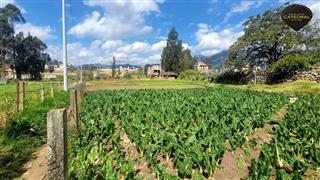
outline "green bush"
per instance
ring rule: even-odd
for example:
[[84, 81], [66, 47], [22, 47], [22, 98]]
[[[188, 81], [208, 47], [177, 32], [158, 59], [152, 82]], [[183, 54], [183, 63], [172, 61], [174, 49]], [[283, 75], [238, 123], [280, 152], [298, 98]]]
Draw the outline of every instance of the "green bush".
[[199, 72], [194, 70], [187, 70], [180, 72], [179, 77], [180, 79], [195, 80], [205, 80], [206, 78], [206, 73]]
[[211, 78], [211, 80], [210, 82], [222, 83], [229, 84], [246, 84], [252, 79], [253, 75], [252, 73], [248, 73], [240, 71], [236, 71], [235, 69], [227, 69], [217, 74], [215, 77]]
[[124, 78], [128, 79], [132, 79], [132, 77], [131, 73], [128, 73], [128, 72], [124, 74]]
[[282, 81], [291, 77], [296, 74], [297, 71], [304, 70], [308, 68], [312, 64], [311, 58], [305, 56], [299, 55], [287, 55], [276, 62], [272, 64], [272, 66], [268, 69], [267, 76], [267, 82], [272, 83], [282, 82]]

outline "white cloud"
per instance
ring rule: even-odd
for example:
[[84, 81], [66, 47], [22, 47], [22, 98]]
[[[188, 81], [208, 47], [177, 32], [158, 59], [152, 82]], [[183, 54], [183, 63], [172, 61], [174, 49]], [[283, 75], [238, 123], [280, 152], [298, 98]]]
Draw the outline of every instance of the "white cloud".
[[199, 53], [205, 56], [210, 56], [216, 53], [225, 49], [227, 49], [243, 34], [242, 30], [241, 32], [236, 31], [236, 29], [232, 28], [225, 29], [221, 31], [214, 31], [214, 30], [210, 25], [202, 23], [201, 22], [198, 26], [198, 30], [195, 34], [198, 44], [196, 45], [191, 48], [194, 54], [199, 54]]
[[0, 0], [0, 8], [1, 8], [7, 5], [8, 4], [14, 4], [15, 5], [20, 9], [21, 13], [26, 13], [26, 10], [22, 7], [17, 4], [15, 0]]
[[[143, 65], [149, 63], [159, 63], [160, 61], [162, 51], [166, 44], [166, 41], [161, 41], [151, 44], [144, 42], [139, 42], [139, 41], [131, 43], [124, 42], [120, 40], [107, 40], [109, 41], [94, 40], [87, 48], [79, 42], [75, 43], [68, 44], [68, 62], [75, 65], [84, 64], [97, 63], [110, 64], [112, 60], [112, 57], [116, 57], [117, 63], [122, 64], [128, 63], [132, 64]], [[61, 54], [62, 52], [60, 47], [56, 46], [49, 45], [47, 51], [50, 55], [52, 59], [56, 59], [61, 61], [62, 57]]]
[[141, 37], [145, 36], [149, 34], [153, 31], [152, 27], [146, 24], [145, 20], [146, 16], [152, 13], [159, 13], [160, 11], [158, 5], [161, 1], [150, 0], [140, 1], [131, 0], [125, 1], [119, 1], [109, 0], [103, 1], [89, 0], [85, 0], [84, 3], [89, 6], [98, 6], [104, 8], [104, 15], [96, 11], [93, 12], [89, 15], [81, 22], [70, 29], [69, 32], [71, 34], [76, 34], [80, 37], [86, 37], [88, 36], [101, 38], [106, 39], [120, 39], [130, 37]]
[[294, 3], [299, 4], [301, 4], [307, 6], [313, 13], [312, 21], [314, 21], [320, 19], [320, 1], [315, 1], [313, 0], [309, 1], [305, 1], [299, 0], [301, 1], [294, 1]]
[[264, 2], [265, 4], [266, 0], [255, 1], [242, 0], [239, 4], [232, 6], [229, 12], [225, 15], [224, 22], [227, 22], [229, 18], [235, 14], [245, 12], [251, 10], [249, 9], [260, 7]]
[[29, 33], [34, 36], [37, 36], [39, 39], [44, 40], [54, 39], [57, 37], [53, 35], [52, 36], [53, 31], [50, 26], [37, 26], [32, 24], [28, 22], [28, 23], [21, 24], [17, 24], [15, 27], [15, 31], [16, 33], [23, 32], [26, 36]]
[[102, 45], [102, 48], [108, 50], [113, 50], [120, 47], [123, 43], [121, 40], [107, 40], [109, 41], [105, 41]]

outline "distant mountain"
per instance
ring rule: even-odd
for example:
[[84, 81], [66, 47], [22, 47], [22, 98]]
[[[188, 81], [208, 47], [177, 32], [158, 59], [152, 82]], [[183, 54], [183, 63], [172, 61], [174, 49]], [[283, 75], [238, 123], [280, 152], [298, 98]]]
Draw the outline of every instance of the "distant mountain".
[[204, 62], [205, 63], [212, 66], [211, 68], [215, 68], [221, 66], [226, 58], [228, 57], [228, 50], [223, 50], [219, 52], [218, 53], [208, 57], [201, 55], [195, 56], [196, 58], [197, 59]]

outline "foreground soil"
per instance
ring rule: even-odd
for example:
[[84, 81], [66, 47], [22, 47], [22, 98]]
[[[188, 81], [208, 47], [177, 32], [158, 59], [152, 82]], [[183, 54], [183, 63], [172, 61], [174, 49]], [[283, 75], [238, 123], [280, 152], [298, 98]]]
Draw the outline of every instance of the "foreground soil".
[[26, 170], [26, 171], [21, 177], [22, 180], [39, 180], [46, 179], [48, 162], [47, 156], [48, 152], [48, 147], [45, 143], [45, 145], [42, 145], [33, 155], [33, 159], [28, 162], [24, 165], [24, 167]]

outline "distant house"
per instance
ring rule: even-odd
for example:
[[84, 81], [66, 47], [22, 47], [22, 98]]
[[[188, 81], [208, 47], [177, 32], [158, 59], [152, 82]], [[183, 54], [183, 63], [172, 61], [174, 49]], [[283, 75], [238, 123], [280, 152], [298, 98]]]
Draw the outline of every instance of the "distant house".
[[148, 68], [148, 76], [155, 77], [160, 77], [161, 70], [161, 66], [159, 65], [154, 65]]
[[209, 68], [208, 65], [200, 61], [198, 61], [194, 66], [195, 70], [198, 71], [203, 72], [208, 71]]
[[4, 77], [6, 77], [8, 79], [14, 79], [15, 77], [13, 70], [7, 65], [5, 65], [4, 72]]

